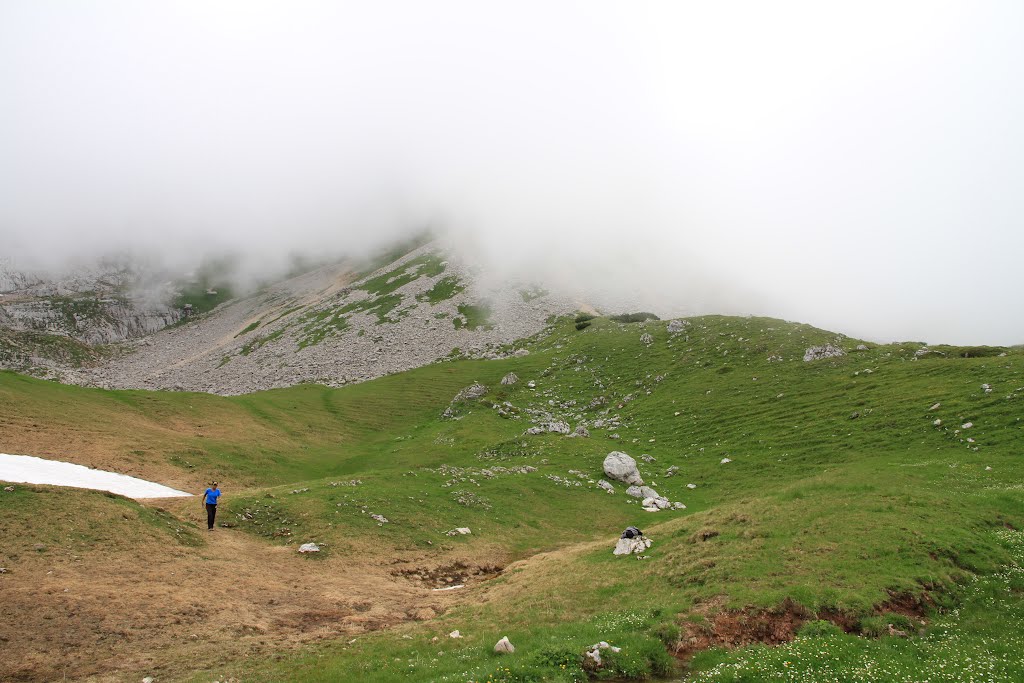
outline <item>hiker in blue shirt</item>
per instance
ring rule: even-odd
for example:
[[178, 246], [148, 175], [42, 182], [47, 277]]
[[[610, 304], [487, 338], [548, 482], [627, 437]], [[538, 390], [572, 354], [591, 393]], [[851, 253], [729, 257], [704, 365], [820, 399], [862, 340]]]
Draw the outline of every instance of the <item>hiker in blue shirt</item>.
[[217, 507], [218, 500], [222, 493], [218, 488], [218, 484], [215, 480], [211, 485], [204, 493], [203, 499], [207, 513], [208, 530], [213, 530]]

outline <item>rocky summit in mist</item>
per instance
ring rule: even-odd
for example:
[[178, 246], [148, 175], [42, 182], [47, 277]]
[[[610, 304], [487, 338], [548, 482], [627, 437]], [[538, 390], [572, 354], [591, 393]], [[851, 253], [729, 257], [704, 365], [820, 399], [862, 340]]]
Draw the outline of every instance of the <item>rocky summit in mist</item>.
[[513, 342], [541, 331], [552, 317], [574, 311], [582, 304], [525, 280], [488, 284], [477, 268], [434, 243], [399, 248], [369, 264], [364, 260], [341, 260], [265, 284], [257, 291], [233, 295], [229, 274], [208, 270], [143, 288], [147, 274], [126, 263], [99, 265], [54, 279], [5, 267], [0, 285], [0, 367], [89, 386], [199, 391], [223, 394], [237, 394], [310, 382], [333, 386], [362, 381], [451, 357], [495, 358], [514, 353]]

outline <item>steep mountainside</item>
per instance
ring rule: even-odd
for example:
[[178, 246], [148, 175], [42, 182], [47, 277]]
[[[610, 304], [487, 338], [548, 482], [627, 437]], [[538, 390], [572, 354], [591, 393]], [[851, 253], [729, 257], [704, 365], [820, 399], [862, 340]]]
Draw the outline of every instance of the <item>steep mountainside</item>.
[[551, 315], [573, 311], [575, 304], [524, 283], [504, 283], [491, 287], [484, 285], [471, 268], [429, 243], [369, 273], [353, 273], [349, 264], [333, 264], [267, 287], [248, 297], [227, 302], [207, 314], [200, 315], [128, 345], [127, 352], [98, 367], [75, 373], [75, 382], [107, 387], [187, 390], [234, 394], [311, 382], [338, 386], [424, 365], [452, 354], [493, 355], [512, 352], [506, 345], [542, 330]]
[[19, 269], [9, 260], [0, 258], [0, 368], [7, 368], [47, 377], [67, 378], [69, 371], [81, 366], [99, 362], [107, 350], [103, 346], [148, 335], [178, 321], [182, 316], [182, 310], [171, 303], [170, 285], [142, 285], [144, 274], [126, 263], [106, 262], [87, 268], [79, 268], [54, 279]]

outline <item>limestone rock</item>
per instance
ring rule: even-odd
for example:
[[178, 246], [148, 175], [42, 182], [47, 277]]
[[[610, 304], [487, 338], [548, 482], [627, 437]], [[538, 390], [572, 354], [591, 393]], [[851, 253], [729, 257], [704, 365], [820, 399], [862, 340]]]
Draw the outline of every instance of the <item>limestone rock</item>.
[[643, 485], [643, 481], [638, 470], [636, 462], [634, 459], [625, 453], [617, 451], [612, 451], [606, 457], [603, 463], [603, 469], [605, 473], [610, 479], [633, 485]]
[[509, 373], [501, 379], [501, 385], [513, 385], [517, 383], [519, 379], [515, 373]]
[[463, 389], [454, 397], [453, 402], [464, 401], [479, 398], [485, 395], [488, 390], [486, 386], [478, 382], [474, 382], [473, 384]]
[[642, 536], [631, 538], [632, 539], [622, 538], [618, 539], [612, 555], [621, 555], [638, 554], [642, 553], [652, 546], [651, 540]]
[[615, 490], [614, 486], [609, 482], [603, 479], [599, 480], [597, 485], [601, 488], [605, 490], [610, 494], [614, 494]]
[[299, 553], [313, 553], [320, 552], [320, 548], [318, 544], [310, 542], [301, 545], [298, 550]]
[[514, 647], [507, 637], [508, 636], [504, 636], [494, 645], [494, 652], [499, 653], [514, 653], [515, 649]]
[[531, 427], [526, 430], [526, 434], [534, 435], [546, 433], [556, 433], [568, 435], [572, 429], [566, 421], [553, 421]]
[[685, 330], [688, 323], [684, 320], [680, 319], [675, 319], [669, 321], [667, 325], [667, 331], [671, 334], [677, 334]]
[[626, 493], [627, 495], [638, 498], [659, 498], [660, 496], [655, 489], [648, 486], [638, 486], [634, 485], [627, 488]]
[[807, 362], [829, 358], [845, 356], [845, 351], [838, 347], [831, 344], [824, 344], [826, 345], [814, 346], [806, 349], [803, 360]]

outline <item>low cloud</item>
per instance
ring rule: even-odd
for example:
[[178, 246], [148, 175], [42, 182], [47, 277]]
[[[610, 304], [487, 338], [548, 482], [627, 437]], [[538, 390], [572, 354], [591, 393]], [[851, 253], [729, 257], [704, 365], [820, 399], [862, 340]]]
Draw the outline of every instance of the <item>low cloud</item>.
[[1024, 343], [1024, 323], [1016, 283], [1024, 237], [1021, 229], [1024, 100], [1018, 87], [1024, 50], [1014, 31], [1024, 17], [1020, 3], [862, 4], [850, 9], [811, 3], [702, 7], [663, 3], [519, 3], [503, 7], [471, 2], [386, 2], [363, 6], [326, 2], [111, 2], [71, 4], [41, 1], [5, 4], [0, 11], [0, 215], [0, 253], [24, 264], [53, 266], [117, 251], [142, 254], [183, 270], [216, 253], [236, 253], [249, 280], [284, 271], [294, 259], [363, 253], [429, 227], [482, 263], [491, 277], [527, 277], [668, 314], [729, 313], [785, 317], [876, 340], [989, 343]]

